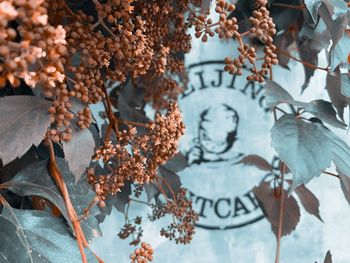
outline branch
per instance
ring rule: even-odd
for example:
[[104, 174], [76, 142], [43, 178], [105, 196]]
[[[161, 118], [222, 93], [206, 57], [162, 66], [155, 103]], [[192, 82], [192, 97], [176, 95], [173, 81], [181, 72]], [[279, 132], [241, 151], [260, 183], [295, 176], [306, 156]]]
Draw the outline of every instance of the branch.
[[280, 198], [281, 198], [279, 213], [279, 223], [278, 230], [277, 241], [276, 256], [275, 263], [279, 263], [280, 251], [280, 246], [282, 233], [283, 223], [283, 217], [284, 199], [284, 191], [283, 187], [284, 181], [284, 172], [285, 166], [283, 162], [282, 162], [280, 166], [281, 177], [281, 181], [280, 190], [281, 194]]
[[80, 225], [79, 219], [75, 210], [70, 200], [68, 190], [57, 164], [54, 151], [53, 145], [51, 139], [48, 139], [50, 154], [50, 159], [49, 166], [50, 172], [62, 195], [66, 206], [68, 215], [72, 223], [76, 237], [78, 245], [81, 255], [83, 263], [87, 263], [87, 259], [83, 248], [88, 246], [88, 245]]

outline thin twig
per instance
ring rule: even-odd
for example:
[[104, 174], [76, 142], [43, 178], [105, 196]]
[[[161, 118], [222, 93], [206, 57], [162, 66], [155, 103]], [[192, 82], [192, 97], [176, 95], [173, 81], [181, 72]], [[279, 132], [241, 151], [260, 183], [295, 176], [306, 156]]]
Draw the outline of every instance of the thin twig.
[[137, 122], [126, 120], [124, 120], [118, 119], [118, 122], [131, 125], [143, 127], [148, 128], [148, 124], [144, 123]]
[[307, 7], [304, 5], [293, 5], [281, 3], [272, 3], [271, 6], [276, 6], [288, 8], [290, 9], [301, 10], [305, 9]]
[[278, 49], [278, 52], [288, 57], [289, 58], [301, 63], [306, 66], [313, 69], [318, 69], [323, 70], [328, 72], [329, 70], [329, 69], [327, 66], [326, 68], [317, 66], [308, 62], [302, 60], [292, 56], [287, 52], [286, 52], [282, 50]]
[[323, 171], [322, 173], [333, 176], [334, 177], [338, 177], [336, 178], [341, 179], [339, 175], [338, 174], [330, 173], [332, 172]]

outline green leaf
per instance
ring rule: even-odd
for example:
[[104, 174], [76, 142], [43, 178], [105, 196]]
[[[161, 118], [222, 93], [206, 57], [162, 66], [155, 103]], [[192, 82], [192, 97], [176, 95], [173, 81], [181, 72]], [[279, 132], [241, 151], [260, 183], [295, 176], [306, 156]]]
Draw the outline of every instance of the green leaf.
[[305, 0], [305, 3], [306, 7], [310, 14], [312, 18], [315, 23], [317, 22], [318, 10], [321, 5], [323, 1], [321, 0]]
[[341, 92], [345, 97], [350, 98], [350, 78], [348, 74], [344, 73], [343, 73], [341, 74], [340, 75], [341, 91]]
[[266, 81], [265, 90], [266, 104], [271, 108], [272, 108], [282, 103], [286, 103], [302, 108], [307, 112], [312, 114], [320, 119], [325, 122], [335, 127], [346, 129], [346, 124], [336, 118], [336, 112], [333, 107], [331, 103], [323, 100], [314, 100], [308, 103], [298, 101], [294, 100], [292, 96], [284, 89], [280, 85], [275, 82], [268, 80], [270, 81]]
[[[63, 263], [67, 262], [74, 263], [80, 263], [82, 259], [76, 241], [67, 229], [64, 221], [45, 212], [32, 210], [18, 210], [5, 205], [0, 216], [0, 232], [3, 239], [0, 243], [0, 261], [3, 262], [39, 263]], [[91, 252], [86, 249], [86, 254], [89, 262], [97, 262]]]
[[[345, 15], [339, 16], [335, 16], [338, 18], [334, 19], [333, 17], [334, 13], [332, 9], [331, 10], [330, 5], [322, 4], [319, 9], [319, 14], [325, 23], [327, 27], [327, 29], [331, 36], [332, 42], [332, 46], [335, 46], [342, 37], [347, 26], [348, 22], [347, 16]], [[342, 0], [337, 0], [340, 1], [344, 1]]]
[[335, 127], [344, 129], [348, 126], [346, 124], [339, 120], [338, 120], [336, 116], [337, 114], [331, 103], [323, 100], [313, 100], [304, 107], [304, 110], [312, 114], [322, 120]]
[[293, 183], [292, 190], [301, 184], [305, 184], [315, 177], [320, 175], [325, 169], [329, 167], [332, 160], [340, 171], [347, 175], [350, 175], [350, 147], [337, 136], [321, 124], [307, 122], [293, 115], [286, 114], [277, 121], [271, 131], [272, 145], [278, 153], [280, 159], [287, 164], [293, 174]]
[[324, 3], [328, 9], [331, 15], [333, 20], [337, 19], [339, 17], [344, 16], [347, 14], [348, 8], [347, 3], [343, 0], [323, 0]]
[[4, 165], [27, 152], [32, 145], [38, 146], [43, 139], [50, 124], [49, 114], [48, 109], [51, 103], [47, 100], [42, 99], [32, 96], [21, 95], [17, 96], [9, 96], [0, 98], [0, 157]]
[[[48, 161], [44, 160], [33, 164], [20, 171], [11, 181], [7, 183], [8, 189], [17, 194], [23, 196], [33, 195], [42, 197], [52, 202], [57, 207], [73, 229], [63, 200], [48, 170]], [[84, 210], [94, 198], [95, 194], [90, 188], [85, 179], [81, 180], [77, 183], [75, 183], [75, 177], [69, 170], [68, 165], [65, 160], [61, 158], [57, 158], [57, 163], [68, 189], [69, 195], [73, 205], [78, 215], [83, 215]], [[87, 239], [90, 240], [94, 237], [98, 237], [101, 235], [97, 220], [95, 216], [100, 213], [97, 207], [93, 207], [90, 211], [88, 219], [81, 221], [82, 228]]]
[[333, 71], [334, 70], [340, 65], [340, 66], [345, 68], [350, 69], [350, 67], [348, 61], [348, 56], [350, 52], [350, 37], [345, 33], [336, 44], [333, 44], [330, 50], [329, 61], [330, 67]]
[[273, 81], [269, 80], [265, 80], [264, 90], [264, 94], [266, 99], [266, 102], [267, 106], [271, 109], [278, 105], [279, 104], [283, 103], [287, 103], [292, 104], [294, 101], [293, 97], [284, 89], [277, 83]]

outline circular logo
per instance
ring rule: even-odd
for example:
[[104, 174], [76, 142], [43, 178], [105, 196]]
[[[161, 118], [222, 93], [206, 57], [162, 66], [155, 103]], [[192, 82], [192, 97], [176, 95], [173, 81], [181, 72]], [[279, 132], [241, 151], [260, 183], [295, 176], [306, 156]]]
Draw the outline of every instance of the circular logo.
[[213, 230], [221, 230], [242, 227], [260, 220], [264, 217], [259, 207], [252, 190], [267, 173], [254, 167], [245, 165], [239, 162], [244, 156], [251, 154], [258, 154], [273, 163], [277, 160], [270, 145], [269, 131], [273, 124], [273, 117], [264, 103], [263, 88], [260, 84], [246, 81], [246, 76], [231, 76], [223, 70], [224, 66], [223, 61], [208, 61], [188, 66], [189, 81], [188, 88], [178, 101], [181, 109], [186, 127], [186, 132], [180, 143], [180, 150], [186, 157], [190, 166], [181, 173], [181, 180], [190, 193], [194, 208], [198, 212], [200, 219], [196, 226]]

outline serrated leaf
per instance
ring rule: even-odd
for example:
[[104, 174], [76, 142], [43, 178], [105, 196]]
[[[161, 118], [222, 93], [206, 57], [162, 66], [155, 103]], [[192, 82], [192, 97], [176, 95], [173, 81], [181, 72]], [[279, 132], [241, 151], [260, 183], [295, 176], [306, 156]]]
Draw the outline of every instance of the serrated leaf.
[[[264, 182], [253, 189], [253, 193], [254, 193], [258, 201], [260, 207], [265, 215], [267, 220], [270, 222], [272, 231], [277, 237], [278, 233], [279, 222], [280, 216], [280, 205], [282, 200], [281, 196], [277, 197], [275, 196], [275, 192], [273, 188], [271, 188], [269, 183]], [[289, 234], [296, 228], [300, 218], [300, 210], [296, 200], [291, 194], [289, 197], [287, 191], [283, 189], [284, 193], [283, 194], [284, 201], [283, 212], [282, 237]]]
[[345, 174], [350, 174], [350, 147], [336, 135], [319, 123], [310, 123], [298, 118], [293, 115], [286, 114], [277, 121], [271, 131], [272, 145], [278, 153], [280, 159], [287, 164], [293, 174], [293, 180], [292, 191], [297, 186], [304, 183], [305, 184], [315, 177], [320, 175], [333, 161], [338, 169]]
[[0, 157], [4, 165], [27, 152], [32, 145], [38, 146], [45, 135], [50, 123], [48, 108], [50, 107], [50, 102], [33, 96], [20, 95], [18, 96], [9, 96], [0, 98]]
[[[31, 210], [22, 210], [14, 209], [5, 205], [0, 216], [0, 232], [3, 238], [8, 239], [0, 242], [0, 261], [10, 263], [15, 262], [28, 263], [26, 262], [34, 263], [38, 262], [45, 263], [59, 263], [72, 262], [81, 263], [81, 256], [76, 241], [67, 230], [64, 222], [60, 219], [52, 216], [46, 212]], [[90, 251], [86, 250], [86, 254], [89, 262], [97, 262]]]
[[237, 162], [237, 164], [242, 163], [247, 165], [251, 165], [255, 166], [260, 169], [266, 171], [272, 171], [273, 167], [272, 166], [267, 160], [262, 157], [258, 155], [246, 155], [246, 156], [241, 159], [241, 160]]
[[82, 130], [76, 126], [73, 126], [72, 139], [68, 142], [63, 142], [63, 147], [65, 158], [68, 162], [70, 171], [74, 174], [76, 183], [81, 177], [81, 176], [85, 171], [89, 165], [94, 152], [95, 145], [95, 141], [92, 134], [89, 129], [84, 129]]
[[305, 210], [309, 213], [313, 215], [318, 218], [322, 223], [323, 221], [320, 215], [319, 208], [319, 202], [317, 198], [306, 186], [302, 184], [295, 189], [295, 191], [301, 202]]
[[[48, 170], [48, 161], [44, 160], [33, 164], [20, 171], [11, 181], [7, 183], [8, 189], [17, 194], [23, 196], [40, 196], [52, 202], [60, 211], [72, 228], [73, 229], [63, 200]], [[69, 167], [65, 160], [61, 158], [57, 158], [56, 161], [67, 186], [70, 198], [75, 209], [78, 215], [83, 215], [84, 209], [86, 209], [95, 196], [95, 194], [85, 180], [81, 180], [77, 183], [75, 183], [74, 175], [69, 171]], [[90, 240], [95, 237], [99, 237], [101, 234], [97, 220], [95, 217], [99, 212], [98, 207], [93, 207], [90, 211], [89, 217], [85, 220], [81, 220], [81, 225], [87, 240]]]

